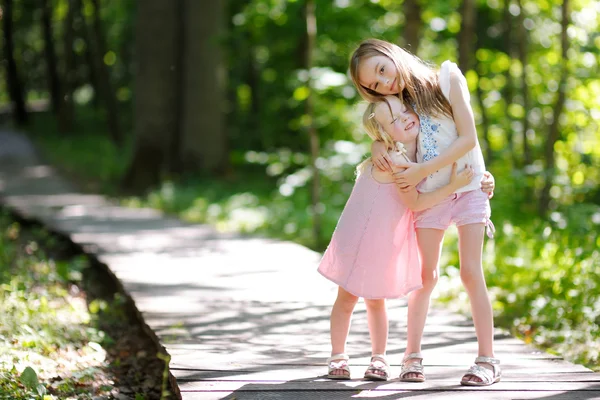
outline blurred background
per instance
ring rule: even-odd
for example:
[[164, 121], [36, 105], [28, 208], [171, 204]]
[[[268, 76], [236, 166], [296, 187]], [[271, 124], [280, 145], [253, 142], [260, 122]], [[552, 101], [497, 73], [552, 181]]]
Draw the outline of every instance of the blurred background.
[[[321, 252], [325, 248], [353, 185], [356, 165], [369, 154], [369, 140], [359, 125], [364, 104], [353, 87], [347, 71], [349, 56], [360, 41], [373, 36], [393, 42], [437, 65], [447, 59], [458, 62], [468, 81], [481, 144], [488, 167], [497, 181], [492, 205], [497, 238], [485, 244], [485, 266], [498, 324], [527, 340], [598, 369], [600, 346], [600, 192], [599, 188], [600, 128], [600, 2], [591, 0], [287, 0], [2, 0], [2, 65], [0, 71], [0, 119], [5, 128], [26, 132], [47, 160], [86, 191], [107, 194], [128, 207], [154, 207], [192, 222], [210, 223], [221, 230], [255, 234], [295, 241]], [[438, 300], [459, 308], [466, 306], [466, 297], [460, 288], [455, 234], [447, 234]]]

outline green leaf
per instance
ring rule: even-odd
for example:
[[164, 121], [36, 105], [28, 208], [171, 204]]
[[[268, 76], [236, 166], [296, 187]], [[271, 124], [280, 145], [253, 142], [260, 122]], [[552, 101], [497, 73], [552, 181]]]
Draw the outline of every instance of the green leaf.
[[22, 374], [21, 373], [20, 379], [21, 383], [29, 389], [32, 390], [36, 389], [39, 383], [37, 375], [35, 371], [30, 367], [26, 367]]

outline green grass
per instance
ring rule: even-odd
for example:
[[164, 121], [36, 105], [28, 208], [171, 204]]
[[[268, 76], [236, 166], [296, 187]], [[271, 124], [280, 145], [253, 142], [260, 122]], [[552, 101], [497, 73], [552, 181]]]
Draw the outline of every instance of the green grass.
[[[487, 242], [484, 254], [484, 267], [493, 302], [497, 325], [509, 330], [526, 341], [562, 355], [596, 370], [600, 370], [600, 241], [597, 235], [600, 222], [600, 206], [588, 203], [577, 203], [561, 207], [547, 220], [536, 217], [534, 202], [526, 200], [526, 177], [514, 175], [506, 163], [491, 167], [496, 176], [497, 188], [492, 204], [497, 233], [495, 240]], [[122, 204], [135, 207], [150, 206], [175, 215], [187, 221], [212, 224], [221, 230], [256, 234], [294, 241], [322, 251], [326, 245], [353, 185], [356, 154], [366, 150], [348, 143], [326, 143], [322, 153], [323, 160], [321, 190], [322, 243], [316, 246], [313, 233], [306, 155], [284, 149], [270, 153], [245, 152], [231, 155], [235, 174], [223, 179], [192, 179], [164, 182], [146, 196], [121, 198]], [[107, 188], [112, 195], [129, 156], [113, 147], [99, 132], [87, 131], [84, 136], [70, 138], [68, 147], [59, 136], [49, 135], [42, 129], [34, 135], [37, 139], [43, 134], [45, 140], [37, 142], [60, 168], [79, 171], [85, 181], [96, 182], [98, 188]], [[449, 233], [445, 244], [441, 283], [438, 287], [438, 300], [468, 314], [466, 296], [458, 278], [458, 262], [456, 236]], [[105, 173], [100, 174], [86, 166], [98, 164]], [[107, 148], [100, 154], [90, 144], [104, 141], [98, 148]]]
[[94, 323], [94, 316], [88, 309], [86, 299], [77, 286], [88, 264], [86, 258], [76, 257], [67, 261], [54, 259], [45, 249], [57, 247], [57, 241], [44, 230], [22, 231], [21, 226], [4, 214], [0, 214], [0, 313], [2, 320], [0, 327], [0, 399], [47, 399], [66, 398], [90, 399], [95, 395], [109, 394], [114, 389], [112, 381], [106, 371], [105, 351], [100, 344], [109, 339]]

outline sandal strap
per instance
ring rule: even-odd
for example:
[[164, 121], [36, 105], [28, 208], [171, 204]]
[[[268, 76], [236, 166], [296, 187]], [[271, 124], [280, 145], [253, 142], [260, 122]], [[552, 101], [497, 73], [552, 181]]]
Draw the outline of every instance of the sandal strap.
[[[401, 365], [401, 369], [400, 378], [404, 378], [408, 374], [412, 373], [424, 375], [424, 367], [422, 364], [423, 357], [421, 353], [410, 353], [405, 356]], [[419, 361], [407, 362], [410, 360], [417, 360]]]
[[387, 367], [389, 367], [389, 364], [384, 354], [373, 354], [371, 357], [370, 362], [372, 366], [374, 362], [379, 361], [383, 363]]
[[475, 359], [475, 363], [485, 363], [489, 364], [493, 366], [498, 365], [500, 365], [500, 360], [496, 358], [483, 356], [479, 356]]
[[489, 384], [493, 383], [495, 375], [495, 369], [493, 372], [486, 368], [482, 367], [478, 365], [472, 365], [468, 370], [463, 376], [463, 378], [469, 375], [473, 375], [480, 379], [481, 379], [482, 383]]
[[343, 353], [338, 353], [340, 354], [335, 354], [330, 357], [327, 359], [327, 363], [329, 364], [333, 361], [345, 361], [345, 362], [349, 361], [350, 357], [347, 354]]
[[420, 352], [416, 352], [414, 353], [410, 353], [405, 355], [402, 362], [404, 364], [407, 360], [416, 359], [423, 360], [423, 357], [421, 353]]

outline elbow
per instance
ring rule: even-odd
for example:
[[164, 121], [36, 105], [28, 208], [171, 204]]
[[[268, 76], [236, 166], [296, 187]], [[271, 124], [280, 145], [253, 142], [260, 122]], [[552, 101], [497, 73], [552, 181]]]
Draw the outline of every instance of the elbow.
[[467, 137], [466, 141], [465, 142], [465, 146], [467, 149], [467, 151], [470, 151], [476, 147], [477, 143], [477, 137], [474, 135]]

